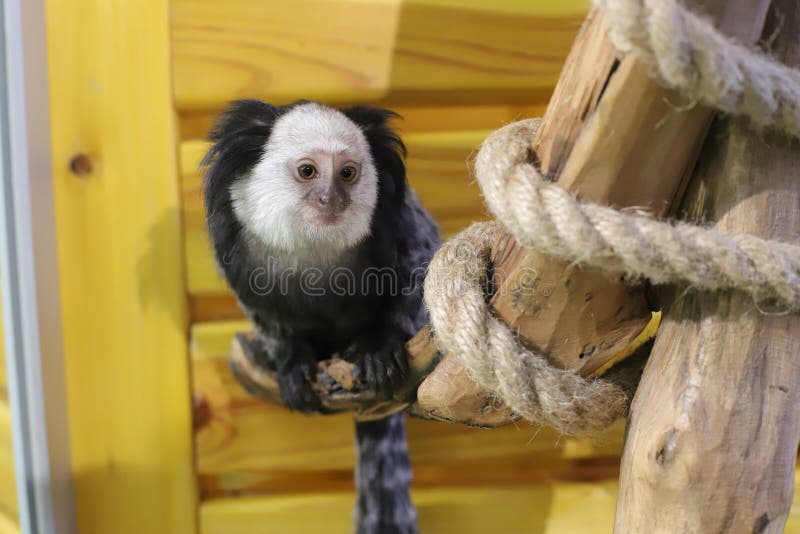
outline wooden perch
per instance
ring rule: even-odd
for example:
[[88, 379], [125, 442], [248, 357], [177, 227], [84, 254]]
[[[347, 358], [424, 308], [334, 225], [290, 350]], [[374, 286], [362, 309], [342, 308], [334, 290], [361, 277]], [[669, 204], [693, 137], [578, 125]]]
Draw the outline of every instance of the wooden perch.
[[[384, 398], [367, 389], [354, 375], [355, 364], [336, 357], [319, 362], [317, 375], [313, 387], [321, 399], [325, 413], [353, 411], [359, 420], [378, 419], [409, 407], [416, 391], [416, 387], [430, 371], [430, 367], [420, 367], [411, 361], [410, 374], [404, 387], [395, 392], [394, 398]], [[256, 362], [260, 360], [256, 355], [261, 348], [254, 333], [238, 333], [233, 340], [229, 359], [231, 370], [239, 383], [251, 394], [266, 401], [281, 404], [281, 397], [278, 382], [274, 371], [261, 367]], [[407, 344], [413, 347], [415, 343], [431, 346], [423, 336], [430, 336], [430, 331], [425, 327]], [[425, 354], [425, 362], [437, 361], [434, 354]], [[421, 349], [415, 354], [423, 354]]]

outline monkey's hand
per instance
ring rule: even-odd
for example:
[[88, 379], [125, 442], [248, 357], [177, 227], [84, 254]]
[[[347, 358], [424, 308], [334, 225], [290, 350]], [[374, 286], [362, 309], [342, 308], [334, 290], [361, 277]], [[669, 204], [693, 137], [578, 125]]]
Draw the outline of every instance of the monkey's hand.
[[319, 397], [313, 389], [311, 384], [316, 378], [318, 364], [315, 353], [308, 347], [301, 344], [293, 347], [291, 353], [284, 358], [280, 358], [277, 370], [277, 379], [279, 384], [282, 401], [285, 406], [293, 410], [308, 413], [320, 413], [324, 411]]
[[393, 393], [403, 382], [408, 374], [409, 366], [404, 340], [391, 334], [379, 333], [371, 333], [360, 337], [346, 350], [343, 356], [345, 360], [353, 362], [356, 366], [354, 377], [365, 384], [367, 388], [388, 399], [393, 398]]

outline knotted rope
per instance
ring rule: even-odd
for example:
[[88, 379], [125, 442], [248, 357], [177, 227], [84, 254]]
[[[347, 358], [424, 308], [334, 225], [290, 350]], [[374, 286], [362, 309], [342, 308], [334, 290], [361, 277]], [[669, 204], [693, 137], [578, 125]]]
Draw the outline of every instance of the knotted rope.
[[[567, 261], [592, 266], [614, 274], [666, 283], [684, 282], [709, 290], [736, 288], [751, 293], [756, 299], [775, 298], [791, 309], [800, 308], [800, 247], [744, 235], [728, 234], [687, 224], [662, 222], [640, 213], [626, 213], [595, 204], [579, 202], [574, 195], [547, 181], [529, 161], [529, 147], [541, 119], [530, 119], [506, 126], [487, 137], [478, 153], [475, 172], [491, 214], [523, 245]], [[478, 387], [490, 391], [526, 421], [547, 424], [567, 435], [598, 432], [627, 411], [629, 396], [618, 386], [603, 379], [584, 379], [575, 373], [552, 367], [544, 357], [523, 346], [509, 327], [491, 314], [483, 290], [492, 242], [500, 227], [498, 223], [477, 223], [446, 243], [437, 253], [430, 266], [425, 285], [426, 302], [440, 349], [459, 358]], [[800, 136], [800, 73], [734, 43], [673, 0], [597, 0], [607, 11], [613, 42], [624, 51], [631, 52], [658, 69], [665, 82], [692, 97], [729, 112], [747, 116], [758, 125], [769, 125]]]

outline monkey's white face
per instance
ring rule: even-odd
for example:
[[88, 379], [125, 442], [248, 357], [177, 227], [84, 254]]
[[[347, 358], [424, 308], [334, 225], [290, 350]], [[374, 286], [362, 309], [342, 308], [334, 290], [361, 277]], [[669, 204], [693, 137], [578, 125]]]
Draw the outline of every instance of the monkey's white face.
[[309, 103], [295, 107], [278, 119], [266, 144], [264, 155], [250, 174], [235, 181], [231, 188], [234, 212], [243, 226], [266, 245], [286, 252], [325, 257], [338, 254], [357, 244], [369, 234], [372, 216], [377, 200], [377, 174], [367, 140], [361, 129], [341, 112], [316, 103]]

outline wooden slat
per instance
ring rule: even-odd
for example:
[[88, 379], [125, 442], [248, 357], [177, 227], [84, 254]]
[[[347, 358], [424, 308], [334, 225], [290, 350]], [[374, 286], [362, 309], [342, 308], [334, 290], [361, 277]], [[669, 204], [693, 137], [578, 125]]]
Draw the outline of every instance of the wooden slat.
[[[545, 103], [534, 103], [532, 104], [508, 105], [460, 106], [451, 105], [445, 106], [395, 106], [391, 108], [403, 118], [395, 124], [400, 134], [477, 130], [489, 130], [520, 119], [543, 115], [546, 107]], [[217, 118], [220, 110], [216, 109], [209, 111], [185, 111], [179, 114], [179, 130], [181, 140], [204, 139]]]
[[[437, 219], [445, 235], [453, 234], [475, 220], [485, 218], [483, 203], [479, 188], [470, 177], [467, 160], [487, 134], [488, 130], [457, 131], [408, 134], [405, 138], [409, 153], [407, 165], [410, 184], [416, 189], [425, 205]], [[188, 290], [193, 296], [209, 296], [227, 294], [228, 290], [223, 279], [219, 276], [211, 254], [206, 232], [201, 194], [201, 178], [198, 172], [198, 165], [209, 145], [204, 141], [192, 140], [181, 143], [181, 183], [182, 191]], [[222, 301], [214, 305], [230, 307], [229, 303]]]
[[[11, 422], [8, 404], [5, 400], [0, 403], [0, 518], [4, 518], [9, 524], [16, 524], [18, 521], [18, 506], [15, 483], [15, 477], [11, 433]], [[0, 520], [0, 533], [3, 533], [2, 526], [3, 520]]]
[[[434, 533], [487, 534], [541, 533], [546, 534], [585, 533], [608, 533], [612, 530], [617, 489], [617, 482], [611, 479], [592, 483], [555, 483], [508, 488], [458, 488], [424, 489], [413, 492], [413, 498], [418, 508], [421, 531]], [[264, 530], [286, 534], [303, 534], [317, 532], [333, 534], [350, 532], [349, 518], [354, 496], [348, 492], [327, 494], [316, 493], [296, 495], [210, 500], [200, 506], [200, 524], [202, 534], [244, 534]], [[800, 496], [796, 493], [783, 534], [800, 534]], [[800, 473], [796, 471], [795, 485], [800, 484]]]
[[5, 359], [5, 347], [3, 333], [2, 313], [0, 313], [0, 534], [18, 532], [18, 507], [15, 482], [12, 439], [11, 434], [11, 422], [7, 391], [7, 379]]
[[[3, 329], [2, 308], [0, 311], [0, 402], [7, 402], [7, 375], [5, 359], [5, 345], [3, 333]], [[2, 292], [0, 292], [0, 308], [2, 307]]]
[[382, 100], [418, 103], [451, 103], [529, 102], [533, 97], [545, 98], [553, 87], [570, 44], [587, 9], [588, 0], [517, 2], [513, 1], [460, 3], [449, 0], [302, 0], [269, 4], [268, 9], [260, 0], [174, 0], [173, 16], [174, 92], [180, 109], [217, 109], [224, 101], [238, 97], [257, 97], [280, 103], [301, 97], [330, 102]]
[[[585, 534], [606, 533], [612, 531], [616, 485], [613, 480], [593, 484], [571, 483], [542, 484], [516, 488], [432, 489], [414, 491], [412, 497], [417, 507], [421, 532], [434, 533], [485, 534], [543, 533], [548, 534], [579, 533]], [[355, 496], [351, 493], [309, 494], [279, 497], [224, 499], [205, 502], [200, 509], [201, 534], [249, 534], [256, 531], [279, 532], [283, 534], [301, 534], [321, 532], [328, 534], [349, 534], [352, 530], [350, 519]]]
[[[83, 534], [187, 534], [196, 532], [196, 494], [192, 463], [191, 416], [186, 312], [183, 276], [175, 113], [171, 103], [170, 0], [99, 2], [95, 0], [50, 0], [46, 1], [52, 140], [64, 351], [71, 450], [79, 531]], [[79, 176], [70, 173], [70, 160], [83, 154], [87, 172]]]
[[[558, 458], [544, 461], [540, 455], [533, 454], [528, 457], [518, 456], [467, 460], [436, 464], [416, 462], [413, 466], [413, 488], [420, 489], [451, 487], [513, 487], [554, 482], [592, 482], [619, 477], [619, 459], [613, 456], [589, 458]], [[199, 474], [199, 485], [202, 500], [232, 496], [274, 495], [309, 492], [337, 492], [354, 491], [354, 475], [352, 469], [324, 469], [316, 471], [273, 470]]]
[[15, 517], [10, 517], [4, 514], [0, 513], [0, 534], [20, 534], [20, 531], [18, 523]]
[[[351, 479], [354, 460], [352, 419], [348, 415], [309, 417], [289, 412], [281, 407], [261, 403], [248, 395], [234, 380], [227, 366], [227, 352], [233, 333], [251, 328], [245, 321], [199, 324], [192, 328], [193, 377], [194, 381], [197, 469], [205, 493], [263, 492], [297, 490], [297, 485], [288, 474], [306, 472], [307, 490], [325, 487], [339, 489]], [[480, 484], [483, 476], [502, 484], [559, 476], [571, 481], [597, 477], [598, 470], [603, 473], [616, 472], [616, 462], [595, 465], [585, 461], [596, 457], [615, 458], [621, 449], [622, 422], [596, 441], [580, 439], [561, 438], [551, 430], [519, 425], [490, 431], [410, 419], [408, 426], [409, 446], [418, 478], [427, 486], [440, 486], [447, 483]], [[321, 473], [316, 479], [311, 473]], [[481, 465], [488, 468], [481, 473]]]

